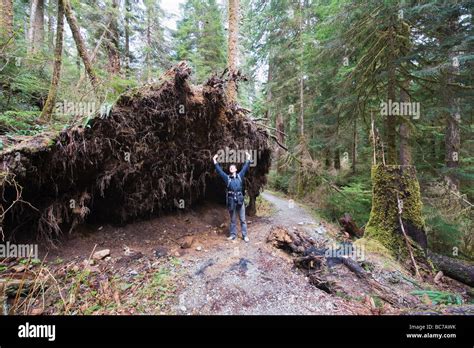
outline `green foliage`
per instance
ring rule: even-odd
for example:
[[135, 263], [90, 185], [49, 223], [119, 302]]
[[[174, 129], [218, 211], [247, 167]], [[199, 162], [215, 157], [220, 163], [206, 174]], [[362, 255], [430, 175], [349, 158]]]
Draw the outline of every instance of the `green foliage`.
[[280, 174], [275, 171], [277, 170], [271, 170], [268, 176], [268, 183], [269, 187], [275, 190], [280, 191], [286, 193], [290, 192], [289, 191], [290, 182], [292, 175], [291, 173], [287, 172]]
[[33, 135], [42, 131], [46, 128], [37, 122], [40, 112], [38, 111], [7, 111], [0, 114], [0, 134], [8, 134], [29, 135]]
[[437, 305], [441, 304], [446, 305], [460, 305], [463, 303], [462, 299], [459, 295], [446, 292], [437, 291], [421, 290], [411, 291], [411, 294], [416, 296], [423, 297], [428, 297], [432, 304]]
[[174, 36], [176, 44], [176, 51], [175, 56], [176, 60], [188, 60], [195, 69], [196, 78], [198, 82], [202, 82], [206, 79], [213, 73], [219, 73], [223, 71], [226, 65], [226, 40], [224, 32], [222, 13], [222, 7], [214, 0], [188, 0], [181, 6], [183, 17], [177, 24], [177, 29]]
[[441, 215], [439, 211], [433, 207], [427, 205], [425, 208], [426, 223], [428, 228], [428, 237], [430, 249], [440, 252], [446, 255], [450, 256], [454, 247], [460, 248], [463, 233], [460, 227], [459, 223], [451, 222]]
[[371, 190], [362, 183], [351, 183], [351, 184], [341, 187], [340, 192], [333, 190], [329, 191], [331, 192], [326, 199], [326, 204], [321, 213], [327, 218], [333, 221], [338, 221], [338, 219], [346, 213], [350, 214], [359, 227], [366, 224], [369, 218], [371, 203]]

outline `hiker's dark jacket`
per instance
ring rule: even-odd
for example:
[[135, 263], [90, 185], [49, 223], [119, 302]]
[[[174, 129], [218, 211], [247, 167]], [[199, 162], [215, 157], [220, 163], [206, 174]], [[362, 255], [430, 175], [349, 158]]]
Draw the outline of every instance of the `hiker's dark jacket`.
[[[224, 181], [229, 192], [242, 192], [243, 190], [243, 182], [245, 175], [248, 170], [250, 163], [251, 162], [247, 160], [244, 164], [244, 165], [240, 172], [235, 177], [230, 175], [226, 174], [218, 163], [215, 164], [215, 166], [216, 170], [221, 177]], [[240, 177], [240, 181], [238, 177], [239, 175]]]

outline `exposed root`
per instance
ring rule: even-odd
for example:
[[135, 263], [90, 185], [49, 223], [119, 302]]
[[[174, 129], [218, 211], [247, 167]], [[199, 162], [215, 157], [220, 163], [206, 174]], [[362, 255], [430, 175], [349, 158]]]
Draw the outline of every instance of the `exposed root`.
[[[193, 86], [187, 83], [191, 70], [185, 63], [181, 63], [162, 76], [160, 83], [139, 88], [121, 96], [108, 114], [92, 118], [85, 127], [73, 126], [56, 135], [41, 135], [24, 140], [0, 154], [0, 166], [3, 179], [0, 187], [2, 200], [2, 223], [7, 239], [16, 231], [33, 231], [38, 237], [54, 241], [62, 235], [72, 233], [75, 227], [85, 221], [123, 223], [177, 209], [186, 208], [204, 199], [212, 199], [223, 202], [224, 185], [216, 174], [210, 157], [220, 149], [251, 150], [257, 153], [256, 166], [251, 168], [246, 179], [246, 193], [254, 200], [265, 183], [270, 164], [270, 150], [267, 134], [245, 116], [247, 111], [233, 104], [228, 106], [225, 99], [225, 80], [213, 75], [204, 86]], [[9, 175], [15, 179], [15, 184], [5, 179]]]

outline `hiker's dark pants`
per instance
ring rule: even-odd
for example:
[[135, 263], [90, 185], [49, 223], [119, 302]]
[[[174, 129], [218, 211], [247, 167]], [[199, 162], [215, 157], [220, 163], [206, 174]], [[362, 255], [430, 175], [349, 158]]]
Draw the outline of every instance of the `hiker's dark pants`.
[[229, 210], [231, 220], [230, 225], [230, 236], [237, 236], [237, 230], [236, 225], [237, 215], [238, 213], [241, 225], [242, 238], [247, 236], [247, 227], [245, 215], [245, 204], [240, 205], [234, 204], [232, 208], [230, 209]]

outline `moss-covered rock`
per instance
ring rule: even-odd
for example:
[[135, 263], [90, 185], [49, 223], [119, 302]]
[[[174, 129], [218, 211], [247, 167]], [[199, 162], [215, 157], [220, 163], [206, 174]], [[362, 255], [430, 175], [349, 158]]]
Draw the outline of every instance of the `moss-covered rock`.
[[403, 225], [408, 236], [412, 239], [413, 243], [419, 254], [425, 254], [420, 252], [422, 249], [426, 249], [427, 243], [424, 220], [422, 216], [422, 204], [419, 184], [416, 175], [416, 169], [412, 166], [390, 165], [376, 165], [372, 167], [372, 183], [373, 187], [372, 200], [372, 207], [369, 220], [365, 230], [365, 237], [369, 239], [374, 239], [378, 241], [396, 257], [404, 259], [408, 255], [398, 216], [398, 205], [397, 196], [403, 201], [402, 217]]

